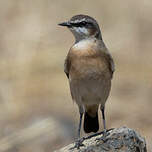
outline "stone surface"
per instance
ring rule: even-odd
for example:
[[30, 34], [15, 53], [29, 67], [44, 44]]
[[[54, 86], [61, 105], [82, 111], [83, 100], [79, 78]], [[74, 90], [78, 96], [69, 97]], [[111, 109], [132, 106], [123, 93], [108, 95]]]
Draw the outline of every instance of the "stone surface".
[[55, 151], [58, 152], [147, 152], [146, 146], [146, 142], [144, 138], [139, 135], [139, 133], [138, 133], [132, 129], [125, 127], [120, 127], [122, 128], [117, 128], [110, 131], [109, 130], [109, 134], [106, 136], [104, 142], [102, 139], [102, 135], [100, 135], [87, 139], [83, 142], [84, 146], [80, 147], [80, 149], [75, 148], [73, 149], [70, 148], [74, 147], [74, 143], [62, 148], [62, 149]]

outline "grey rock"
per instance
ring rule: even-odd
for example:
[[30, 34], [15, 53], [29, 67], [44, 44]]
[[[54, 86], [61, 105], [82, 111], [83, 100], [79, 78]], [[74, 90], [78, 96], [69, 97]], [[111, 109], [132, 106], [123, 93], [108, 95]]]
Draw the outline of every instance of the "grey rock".
[[145, 139], [138, 134], [140, 133], [138, 133], [132, 129], [125, 127], [120, 127], [122, 128], [117, 128], [110, 131], [109, 130], [109, 134], [102, 140], [103, 139], [102, 137], [104, 136], [100, 135], [96, 136], [89, 139], [84, 140], [83, 144], [85, 145], [83, 146], [78, 149], [76, 148], [72, 149], [70, 148], [74, 147], [74, 143], [62, 148], [62, 149], [55, 151], [58, 152], [147, 152], [146, 143]]

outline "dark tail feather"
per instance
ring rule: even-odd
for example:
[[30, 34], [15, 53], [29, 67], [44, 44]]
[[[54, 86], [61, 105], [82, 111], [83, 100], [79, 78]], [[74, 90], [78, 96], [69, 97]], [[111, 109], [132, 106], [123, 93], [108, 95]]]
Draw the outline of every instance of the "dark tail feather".
[[87, 133], [93, 132], [97, 132], [99, 129], [98, 117], [98, 113], [97, 112], [95, 117], [93, 117], [89, 116], [87, 112], [85, 112], [84, 121], [84, 131]]

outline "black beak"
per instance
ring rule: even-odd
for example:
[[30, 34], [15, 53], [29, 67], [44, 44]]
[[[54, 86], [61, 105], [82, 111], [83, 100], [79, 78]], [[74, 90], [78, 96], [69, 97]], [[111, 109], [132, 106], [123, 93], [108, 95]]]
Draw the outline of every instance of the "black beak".
[[70, 27], [72, 25], [68, 22], [64, 22], [62, 23], [57, 24], [60, 26], [65, 26]]

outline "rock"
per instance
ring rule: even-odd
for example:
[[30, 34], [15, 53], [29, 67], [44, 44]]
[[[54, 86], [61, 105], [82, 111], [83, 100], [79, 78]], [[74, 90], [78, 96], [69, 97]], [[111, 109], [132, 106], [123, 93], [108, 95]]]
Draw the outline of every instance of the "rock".
[[103, 141], [102, 135], [98, 135], [94, 137], [84, 140], [83, 144], [85, 145], [83, 146], [81, 146], [80, 149], [75, 148], [73, 149], [70, 148], [74, 147], [74, 143], [62, 148], [62, 149], [55, 151], [58, 152], [147, 152], [146, 146], [146, 142], [144, 138], [139, 135], [139, 133], [138, 133], [132, 129], [125, 127], [120, 127], [122, 128], [117, 128], [110, 131], [109, 130], [108, 134]]

